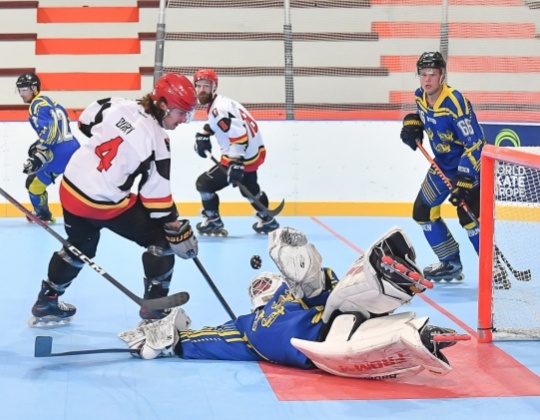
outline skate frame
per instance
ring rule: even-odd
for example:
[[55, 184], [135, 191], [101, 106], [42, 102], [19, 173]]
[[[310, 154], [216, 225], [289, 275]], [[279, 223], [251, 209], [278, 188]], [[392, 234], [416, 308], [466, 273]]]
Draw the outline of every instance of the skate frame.
[[189, 294], [186, 292], [179, 292], [169, 296], [153, 299], [143, 299], [133, 293], [108, 273], [60, 235], [45, 222], [38, 218], [4, 190], [0, 187], [0, 194], [24, 214], [27, 218], [41, 227], [61, 243], [64, 247], [121, 291], [127, 296], [140, 306], [150, 310], [167, 309], [185, 304], [189, 299]]
[[[522, 270], [522, 271], [514, 269], [508, 260], [500, 250], [496, 244], [494, 243], [496, 259], [499, 260], [499, 257], [504, 262], [517, 280], [522, 281], [530, 281], [532, 277], [531, 269]], [[453, 185], [434, 160], [425, 149], [419, 140], [417, 140], [417, 146], [429, 162], [439, 176], [452, 191]], [[474, 223], [475, 223], [478, 228], [480, 225], [478, 218], [474, 215], [464, 200], [463, 199], [459, 205], [460, 205]]]
[[140, 349], [120, 348], [99, 349], [87, 350], [68, 351], [66, 352], [52, 353], [52, 347], [53, 337], [49, 336], [36, 336], [35, 340], [34, 357], [49, 357], [62, 356], [83, 355], [87, 354], [110, 353], [130, 353], [134, 355], [140, 354]]
[[[280, 213], [284, 207], [285, 203], [284, 198], [281, 202], [274, 210], [267, 208], [240, 182], [236, 181], [234, 185], [239, 187], [239, 188], [253, 203], [261, 212], [270, 217], [274, 217]], [[207, 152], [207, 156], [211, 158], [211, 159], [219, 168], [221, 170], [225, 173], [228, 171], [220, 164], [220, 162], [211, 155], [210, 152]]]

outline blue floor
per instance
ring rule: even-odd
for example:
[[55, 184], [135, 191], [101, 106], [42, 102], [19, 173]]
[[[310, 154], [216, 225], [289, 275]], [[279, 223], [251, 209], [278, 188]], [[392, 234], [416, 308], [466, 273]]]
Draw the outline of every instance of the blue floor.
[[[3, 419], [194, 419], [344, 419], [369, 418], [416, 419], [420, 418], [453, 419], [460, 417], [484, 419], [506, 418], [515, 413], [522, 419], [540, 419], [540, 396], [393, 400], [279, 401], [258, 363], [193, 361], [170, 359], [147, 361], [133, 359], [124, 353], [44, 358], [33, 358], [34, 338], [38, 335], [53, 336], [53, 352], [110, 347], [124, 347], [115, 334], [134, 327], [138, 321], [138, 308], [132, 301], [90, 268], [85, 267], [63, 299], [77, 306], [78, 313], [70, 326], [44, 329], [28, 328], [27, 322], [52, 252], [60, 248], [60, 243], [42, 228], [18, 219], [0, 219], [0, 263], [4, 270], [3, 283], [4, 300], [1, 305], [0, 386]], [[291, 226], [304, 231], [323, 256], [323, 263], [342, 275], [361, 252], [393, 225], [399, 225], [407, 232], [417, 251], [420, 267], [436, 261], [424, 238], [420, 228], [409, 218], [311, 217], [279, 217], [282, 226]], [[246, 217], [223, 218], [230, 235], [226, 238], [200, 238], [199, 258], [237, 316], [250, 310], [247, 283], [257, 273], [248, 264], [252, 255], [260, 254], [264, 262], [260, 271], [276, 269], [267, 254], [267, 237], [254, 234], [251, 228], [254, 219]], [[431, 317], [431, 323], [463, 330], [456, 319], [475, 331], [477, 320], [477, 257], [464, 232], [453, 218], [447, 222], [461, 246], [466, 280], [460, 284], [438, 284], [425, 295], [451, 315], [452, 319], [428, 302], [418, 298], [407, 309]], [[193, 322], [193, 328], [220, 324], [227, 320], [227, 316], [193, 262], [177, 260], [172, 291], [188, 290], [192, 298], [185, 308]], [[104, 231], [95, 262], [138, 295], [142, 295], [141, 248]], [[540, 376], [540, 342], [497, 342], [500, 348], [536, 374]], [[467, 376], [454, 378], [456, 382], [476, 380]], [[54, 228], [64, 236], [61, 220]], [[362, 387], [364, 381], [356, 380], [357, 386]], [[508, 382], [520, 379], [508, 377]]]

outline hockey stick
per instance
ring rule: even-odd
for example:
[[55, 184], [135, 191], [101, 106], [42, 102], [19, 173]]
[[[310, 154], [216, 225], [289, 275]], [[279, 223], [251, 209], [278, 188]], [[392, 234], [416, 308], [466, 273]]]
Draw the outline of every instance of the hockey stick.
[[196, 256], [193, 259], [193, 260], [208, 284], [220, 302], [222, 306], [228, 314], [232, 320], [238, 319], [215, 284], [207, 272], [202, 264]]
[[150, 310], [165, 309], [185, 304], [189, 299], [189, 294], [186, 292], [180, 292], [169, 296], [153, 299], [143, 299], [137, 296], [109, 274], [102, 268], [85, 255], [77, 248], [70, 243], [60, 235], [45, 222], [37, 217], [14, 198], [0, 187], [0, 194], [4, 197], [19, 210], [24, 213], [27, 218], [40, 226], [50, 234], [72, 253], [120, 290], [126, 295], [140, 306]]
[[[284, 198], [279, 205], [273, 210], [266, 207], [240, 182], [236, 181], [234, 186], [238, 186], [245, 196], [249, 197], [249, 198], [258, 209], [264, 214], [270, 217], [274, 217], [280, 213], [283, 209], [285, 204]], [[227, 175], [227, 169], [221, 165], [220, 162], [211, 155], [209, 151], [206, 156], [210, 157], [213, 162]]]
[[[517, 280], [522, 281], [530, 281], [532, 278], [532, 274], [530, 269], [522, 270], [516, 270], [500, 250], [495, 243], [495, 253], [497, 258], [500, 257]], [[443, 181], [452, 191], [453, 185], [440, 168], [431, 156], [425, 149], [421, 143], [417, 139], [417, 146]], [[462, 199], [460, 205], [471, 219], [478, 227], [480, 226], [478, 218], [474, 215], [466, 203]]]
[[130, 353], [135, 355], [140, 353], [140, 349], [120, 348], [99, 349], [87, 350], [68, 351], [66, 352], [52, 353], [52, 347], [53, 337], [49, 336], [36, 336], [35, 342], [34, 357], [48, 357], [61, 356], [82, 355], [87, 354], [110, 353]]

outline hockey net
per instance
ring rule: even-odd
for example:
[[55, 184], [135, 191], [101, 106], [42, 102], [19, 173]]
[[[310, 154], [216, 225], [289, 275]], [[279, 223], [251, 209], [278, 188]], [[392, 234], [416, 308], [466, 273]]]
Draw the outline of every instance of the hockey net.
[[164, 12], [164, 39], [161, 57], [156, 53], [155, 68], [161, 71], [177, 71], [190, 76], [199, 68], [214, 68], [219, 76], [219, 92], [240, 101], [259, 119], [344, 119], [399, 120], [414, 109], [414, 91], [420, 85], [415, 73], [415, 62], [424, 51], [440, 51], [448, 60], [448, 83], [465, 94], [472, 103], [480, 121], [540, 121], [540, 92], [534, 87], [540, 84], [540, 46], [536, 28], [540, 23], [540, 12], [534, 9], [537, 2], [522, 0], [238, 0], [167, 0]]
[[[512, 147], [502, 148], [488, 145], [483, 148], [482, 158], [481, 187], [481, 211], [479, 283], [479, 309], [478, 342], [488, 342], [495, 340], [540, 339], [540, 259], [537, 254], [540, 249], [540, 147]], [[508, 276], [507, 288], [502, 288], [493, 279], [493, 272], [497, 264], [503, 267]]]

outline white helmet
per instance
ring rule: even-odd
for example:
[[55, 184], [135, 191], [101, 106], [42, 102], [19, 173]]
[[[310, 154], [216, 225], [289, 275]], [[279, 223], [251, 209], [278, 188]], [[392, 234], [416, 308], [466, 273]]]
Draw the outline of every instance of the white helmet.
[[252, 305], [252, 310], [255, 310], [260, 307], [264, 306], [277, 290], [284, 282], [284, 278], [279, 274], [268, 272], [262, 272], [252, 279], [248, 287], [248, 292]]

